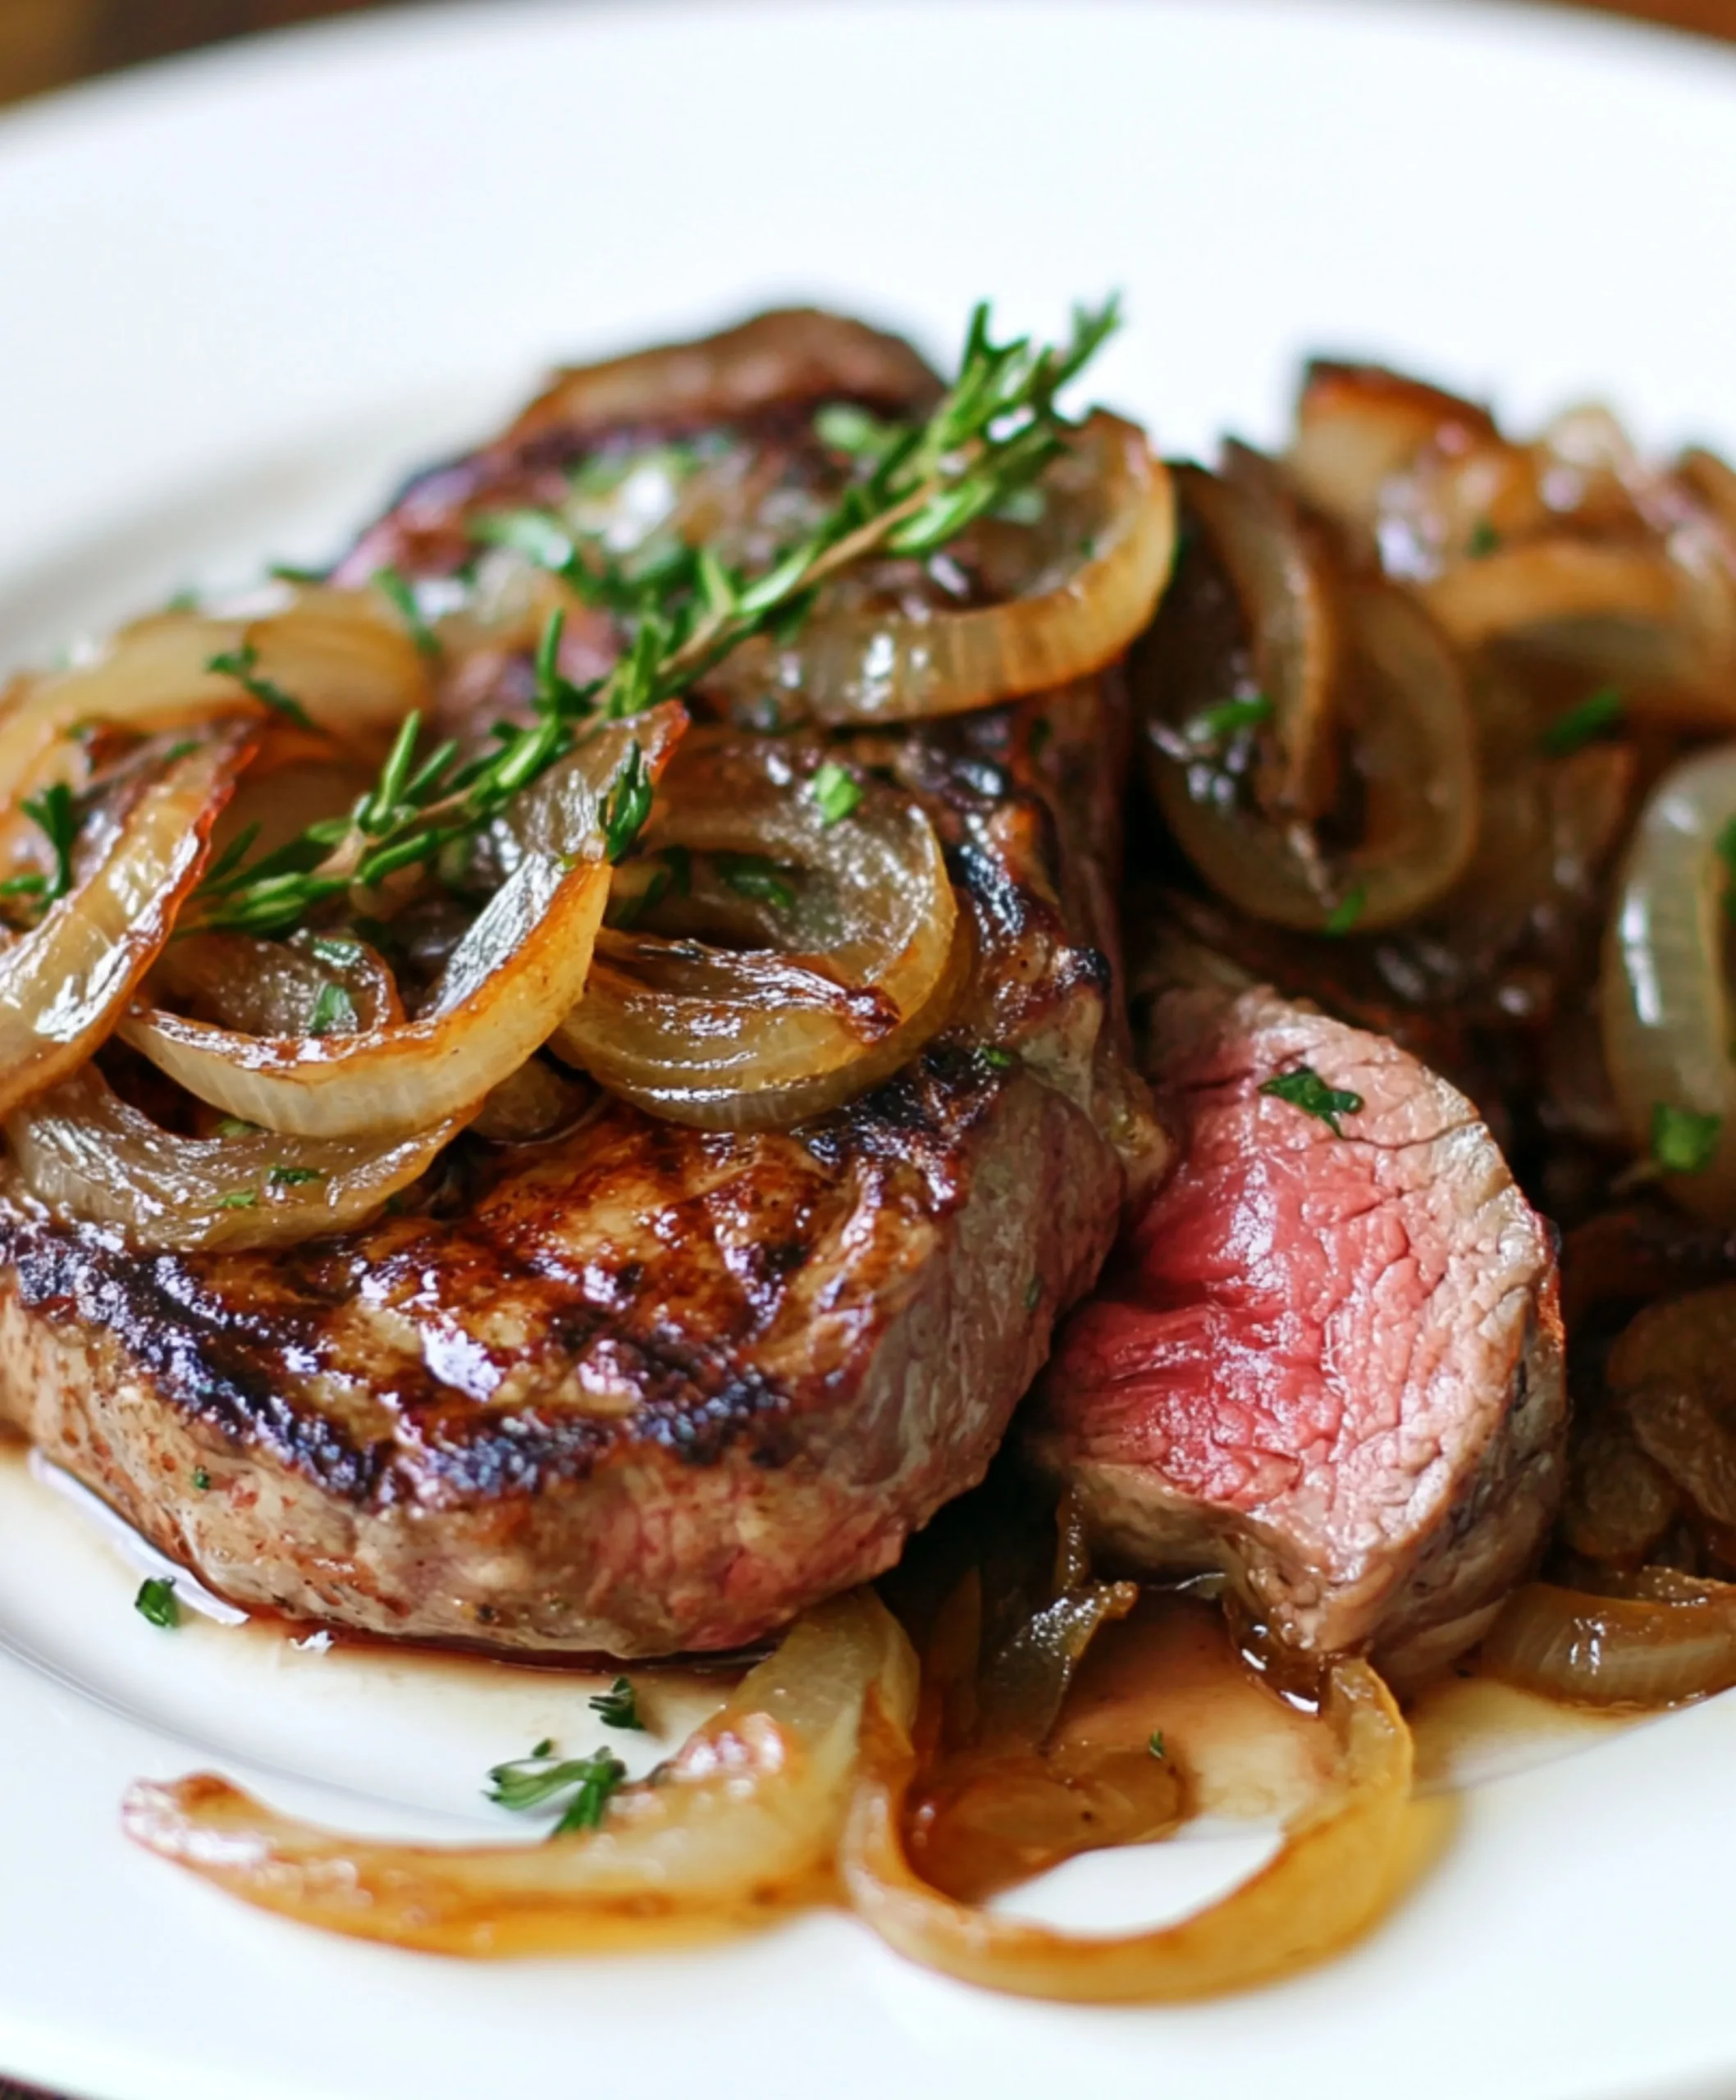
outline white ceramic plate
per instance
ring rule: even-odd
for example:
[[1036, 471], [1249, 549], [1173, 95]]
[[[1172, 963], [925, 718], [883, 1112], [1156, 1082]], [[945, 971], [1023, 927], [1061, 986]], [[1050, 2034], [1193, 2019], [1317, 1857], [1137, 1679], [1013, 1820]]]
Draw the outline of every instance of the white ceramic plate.
[[[1587, 392], [1614, 399], [1649, 438], [1735, 437], [1736, 60], [1706, 48], [1568, 17], [1455, 6], [1055, 5], [479, 7], [381, 17], [205, 57], [28, 110], [0, 124], [0, 654], [7, 664], [171, 589], [325, 550], [418, 458], [487, 424], [555, 354], [625, 345], [794, 294], [865, 308], [946, 346], [980, 291], [1021, 322], [1053, 324], [1069, 298], [1125, 285], [1133, 320], [1099, 381], [1183, 449], [1229, 425], [1272, 435], [1300, 350], [1337, 346], [1411, 361], [1526, 414]], [[1736, 1997], [1728, 1984], [1736, 1701], [1723, 1701], [1469, 1792], [1442, 1864], [1391, 1924], [1350, 1957], [1277, 1991], [1181, 2011], [1076, 2012], [981, 1997], [902, 1966], [845, 1919], [818, 1915], [759, 1940], [663, 1960], [476, 1969], [324, 1941], [238, 1909], [122, 1844], [114, 1807], [127, 1779], [214, 1763], [292, 1807], [349, 1825], [459, 1836], [493, 1828], [475, 1791], [483, 1767], [546, 1732], [578, 1742], [582, 1687], [530, 1672], [304, 1653], [258, 1632], [156, 1633], [127, 1608], [138, 1576], [75, 1514], [11, 1463], [0, 1463], [0, 2069], [100, 2100], [468, 2100], [480, 2093], [884, 2096], [1286, 2093], [1295, 2100], [1676, 2100], [1736, 2089]], [[1128, 1881], [1081, 1863], [1040, 1895], [1048, 1915], [1108, 1923], [1168, 1913], [1244, 1870], [1261, 1839], [1159, 1847]]]

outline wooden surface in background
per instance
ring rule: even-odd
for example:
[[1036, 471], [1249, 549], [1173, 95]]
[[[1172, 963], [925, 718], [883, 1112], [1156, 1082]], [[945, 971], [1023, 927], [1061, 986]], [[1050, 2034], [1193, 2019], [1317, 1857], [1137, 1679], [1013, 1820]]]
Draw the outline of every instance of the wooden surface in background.
[[[359, 11], [383, 0], [0, 0], [0, 103], [152, 57], [294, 22]], [[1585, 0], [1591, 7], [1736, 41], [1736, 0]]]

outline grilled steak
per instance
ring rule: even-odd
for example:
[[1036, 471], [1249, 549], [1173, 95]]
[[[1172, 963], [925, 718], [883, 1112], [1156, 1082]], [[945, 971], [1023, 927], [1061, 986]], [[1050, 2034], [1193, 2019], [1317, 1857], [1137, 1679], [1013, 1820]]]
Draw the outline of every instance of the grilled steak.
[[[1259, 990], [1199, 983], [1165, 990], [1154, 1005], [1148, 1060], [1180, 1157], [1173, 1176], [1145, 1207], [1094, 1299], [1071, 1320], [1044, 1379], [1030, 1444], [1040, 1465], [1078, 1491], [1095, 1540], [1109, 1556], [1143, 1569], [1225, 1568], [1250, 1616], [1290, 1647], [1320, 1654], [1369, 1649], [1401, 1678], [1422, 1676], [1472, 1642], [1539, 1551], [1561, 1491], [1565, 1410], [1556, 1268], [1550, 1234], [1514, 1186], [1497, 1148], [1464, 1097], [1396, 1045]], [[1261, 1090], [1263, 1082], [1304, 1069], [1362, 1102], [1354, 1114], [1309, 1091], [1322, 1113]]]
[[[564, 1139], [509, 1152], [461, 1139], [440, 1192], [406, 1214], [285, 1254], [141, 1255], [99, 1230], [59, 1225], [14, 1194], [0, 1203], [0, 1418], [7, 1417], [161, 1545], [236, 1601], [380, 1633], [625, 1657], [738, 1646], [892, 1563], [910, 1530], [980, 1477], [1047, 1349], [1056, 1316], [1089, 1288], [1112, 1240], [1130, 1175], [1151, 1171], [1163, 1150], [1113, 1012], [1111, 899], [1124, 722], [1114, 676], [910, 734], [862, 736], [858, 753], [921, 798], [939, 828], [976, 940], [975, 972], [952, 1026], [912, 1065], [871, 1095], [789, 1134], [709, 1134], [611, 1103]], [[476, 500], [535, 500], [594, 443], [731, 419], [738, 446], [762, 458], [802, 443], [790, 411], [833, 394], [891, 409], [933, 390], [913, 354], [850, 325], [802, 317], [801, 358], [735, 360], [756, 381], [709, 394], [689, 353], [666, 354], [692, 381], [671, 416], [667, 372], [652, 415], [628, 380], [555, 390], [497, 445], [414, 486], [351, 562], [436, 574], [471, 551], [462, 514]], [[605, 648], [606, 622], [570, 646]]]

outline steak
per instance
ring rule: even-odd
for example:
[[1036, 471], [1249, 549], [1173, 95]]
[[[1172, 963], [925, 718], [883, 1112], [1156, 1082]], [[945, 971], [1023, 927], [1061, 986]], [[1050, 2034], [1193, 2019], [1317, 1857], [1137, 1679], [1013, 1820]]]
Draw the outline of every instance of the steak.
[[[1463, 1095], [1392, 1043], [1255, 988], [1219, 982], [1171, 985], [1153, 1002], [1148, 1063], [1179, 1155], [1172, 1176], [1143, 1207], [1095, 1297], [1071, 1320], [1044, 1380], [1028, 1445], [1041, 1469], [1074, 1489], [1096, 1545], [1109, 1559], [1144, 1571], [1225, 1570], [1245, 1617], [1289, 1650], [1314, 1656], [1366, 1650], [1403, 1682], [1425, 1676], [1475, 1640], [1540, 1552], [1562, 1489], [1566, 1412], [1553, 1236], [1516, 1189], [1497, 1147]], [[1354, 1112], [1295, 1080], [1304, 1070], [1361, 1102]], [[1262, 1089], [1289, 1074], [1291, 1099]]]
[[[739, 1646], [891, 1564], [911, 1530], [980, 1478], [1048, 1349], [1057, 1315], [1089, 1289], [1112, 1240], [1126, 1193], [1163, 1154], [1117, 1011], [1112, 909], [1126, 719], [1118, 674], [905, 734], [857, 737], [853, 753], [921, 799], [939, 829], [976, 948], [973, 972], [952, 1025], [916, 1061], [873, 1093], [789, 1134], [715, 1134], [658, 1121], [614, 1101], [564, 1139], [505, 1151], [467, 1134], [447, 1153], [444, 1185], [405, 1213], [286, 1253], [141, 1254], [106, 1230], [56, 1221], [16, 1191], [0, 1196], [0, 1419], [9, 1420], [155, 1542], [235, 1602], [369, 1632], [532, 1650], [638, 1656]], [[577, 390], [564, 422], [560, 381], [503, 441], [415, 484], [349, 564], [437, 574], [464, 555], [463, 507], [483, 498], [537, 500], [596, 437], [658, 422], [624, 367]], [[767, 451], [801, 447], [790, 408], [839, 393], [889, 409], [933, 390], [914, 354], [851, 325], [797, 316], [796, 356], [757, 358], [767, 323], [735, 334], [735, 392], [705, 395], [706, 358], [668, 352], [683, 428], [724, 418]]]

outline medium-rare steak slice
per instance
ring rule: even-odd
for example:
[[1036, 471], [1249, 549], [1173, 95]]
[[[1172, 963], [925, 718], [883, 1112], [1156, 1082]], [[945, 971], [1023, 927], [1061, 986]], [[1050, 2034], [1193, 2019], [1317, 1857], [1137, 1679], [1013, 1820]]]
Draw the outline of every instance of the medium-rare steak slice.
[[1565, 1405], [1556, 1268], [1550, 1230], [1524, 1202], [1493, 1141], [1464, 1097], [1396, 1045], [1260, 990], [1219, 984], [1178, 985], [1154, 1000], [1147, 1063], [1179, 1153], [1173, 1176], [1145, 1206], [1094, 1299], [1071, 1319], [1045, 1376], [1030, 1442], [1039, 1464], [1080, 1496], [1093, 1536], [1109, 1557], [1144, 1569], [1226, 1569], [1250, 1618], [1291, 1648], [1322, 1654], [1369, 1648], [1402, 1678], [1423, 1675], [1473, 1641], [1540, 1550], [1562, 1487]]

